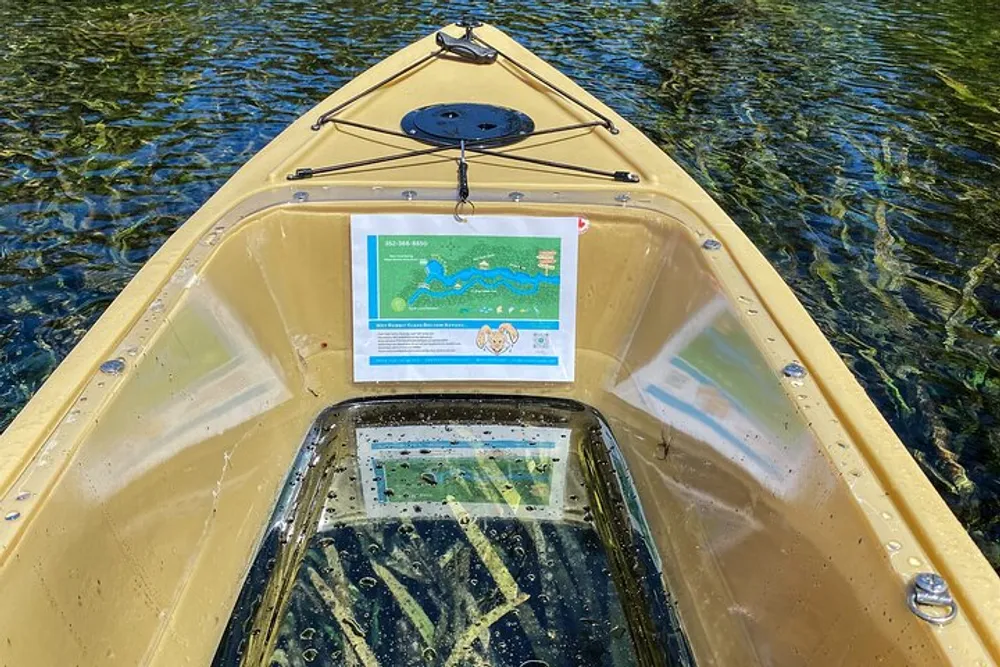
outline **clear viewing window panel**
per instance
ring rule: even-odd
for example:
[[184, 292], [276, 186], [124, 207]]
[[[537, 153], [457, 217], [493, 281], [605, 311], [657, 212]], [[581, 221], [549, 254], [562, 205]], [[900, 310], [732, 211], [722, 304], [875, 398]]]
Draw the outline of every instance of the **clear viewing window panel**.
[[314, 425], [286, 484], [271, 528], [255, 560], [217, 654], [215, 665], [343, 665], [548, 667], [590, 665], [691, 665], [690, 651], [660, 574], [660, 563], [626, 467], [612, 434], [596, 410], [573, 401], [517, 397], [467, 396], [421, 396], [349, 401], [324, 411]]

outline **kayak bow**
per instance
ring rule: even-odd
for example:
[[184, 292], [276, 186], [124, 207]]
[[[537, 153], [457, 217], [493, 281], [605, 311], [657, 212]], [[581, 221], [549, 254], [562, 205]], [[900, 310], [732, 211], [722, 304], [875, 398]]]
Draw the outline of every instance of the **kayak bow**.
[[[495, 27], [451, 25], [385, 59], [303, 115], [243, 167], [161, 247], [0, 437], [0, 590], [0, 657], [17, 665], [204, 665], [250, 655], [298, 664], [320, 658], [314, 640], [343, 642], [315, 664], [386, 664], [377, 628], [362, 625], [361, 598], [378, 593], [430, 665], [490, 659], [490, 631], [552, 666], [573, 658], [530, 629], [545, 620], [545, 572], [560, 581], [565, 604], [594, 605], [596, 641], [583, 646], [584, 631], [565, 634], [582, 651], [615, 646], [589, 664], [813, 664], [986, 665], [1000, 657], [1000, 581], [799, 302], [746, 236], [693, 180], [628, 122]], [[345, 544], [395, 543], [410, 524], [440, 565], [471, 562], [491, 590], [453, 589], [457, 607], [436, 607], [420, 596], [461, 576], [421, 580], [410, 564], [370, 559], [355, 573]], [[510, 562], [537, 539], [564, 546], [538, 561], [537, 590]], [[407, 466], [382, 430], [399, 423], [415, 447]], [[299, 627], [302, 599], [327, 606], [323, 628]], [[374, 466], [385, 459], [397, 479], [427, 500], [402, 499]], [[557, 427], [566, 429], [568, 449], [535, 453]], [[352, 489], [353, 506], [333, 504], [334, 483]], [[489, 536], [492, 527], [523, 535], [517, 546]], [[652, 545], [625, 557], [623, 546], [640, 537]], [[461, 425], [465, 440], [443, 435]]]

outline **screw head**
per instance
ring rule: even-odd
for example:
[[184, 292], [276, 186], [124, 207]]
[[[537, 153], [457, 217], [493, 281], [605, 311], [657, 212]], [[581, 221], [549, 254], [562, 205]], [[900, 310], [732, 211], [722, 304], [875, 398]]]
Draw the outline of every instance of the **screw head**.
[[927, 592], [935, 594], [943, 594], [948, 592], [949, 588], [946, 581], [939, 575], [935, 573], [920, 573], [915, 576], [914, 582], [915, 586]]
[[414, 190], [404, 190], [401, 194], [402, 198], [408, 201], [414, 200], [417, 196], [417, 192]]
[[722, 245], [719, 241], [713, 238], [710, 238], [705, 240], [702, 244], [702, 249], [713, 251], [721, 249]]
[[523, 192], [513, 191], [508, 194], [509, 199], [514, 202], [519, 202], [523, 200], [525, 196]]
[[17, 511], [11, 511], [6, 513], [4, 517], [5, 521], [14, 521], [20, 518], [21, 514]]
[[113, 359], [107, 360], [100, 365], [100, 371], [105, 374], [110, 375], [118, 375], [124, 372], [126, 365], [126, 361], [120, 357]]
[[309, 197], [308, 193], [304, 191], [298, 191], [293, 194], [293, 200], [296, 202], [304, 202], [308, 201]]
[[622, 193], [615, 196], [615, 200], [621, 203], [625, 203], [629, 201], [632, 197], [627, 193]]
[[21, 491], [16, 495], [15, 499], [18, 501], [23, 501], [29, 499], [31, 496], [31, 492], [27, 491]]
[[798, 379], [806, 378], [807, 372], [804, 366], [796, 362], [791, 362], [785, 366], [782, 370], [784, 376], [789, 378]]

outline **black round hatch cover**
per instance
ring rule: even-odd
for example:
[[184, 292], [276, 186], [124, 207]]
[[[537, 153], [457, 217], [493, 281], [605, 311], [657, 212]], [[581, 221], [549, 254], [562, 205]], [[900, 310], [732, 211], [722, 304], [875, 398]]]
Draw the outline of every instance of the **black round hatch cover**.
[[463, 140], [469, 147], [484, 147], [508, 145], [519, 141], [534, 130], [535, 125], [531, 118], [522, 112], [509, 108], [477, 103], [447, 103], [428, 106], [411, 111], [402, 118], [401, 125], [405, 133], [423, 142], [438, 145], [459, 145]]

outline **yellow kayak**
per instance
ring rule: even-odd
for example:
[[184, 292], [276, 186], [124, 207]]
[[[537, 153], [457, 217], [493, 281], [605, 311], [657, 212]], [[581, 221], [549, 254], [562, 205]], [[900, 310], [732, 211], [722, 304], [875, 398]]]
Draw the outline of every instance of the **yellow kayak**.
[[450, 25], [383, 60], [306, 113], [252, 159], [162, 246], [0, 437], [0, 665], [414, 665], [526, 667], [664, 665], [993, 665], [1000, 655], [1000, 581], [791, 291], [734, 223], [693, 180], [628, 122], [494, 27]]

